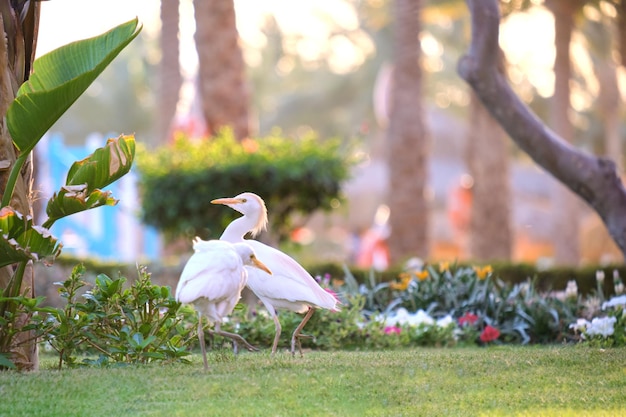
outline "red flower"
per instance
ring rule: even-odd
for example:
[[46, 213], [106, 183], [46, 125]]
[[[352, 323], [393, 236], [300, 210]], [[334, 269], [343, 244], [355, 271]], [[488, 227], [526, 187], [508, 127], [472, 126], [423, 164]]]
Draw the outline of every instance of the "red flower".
[[394, 326], [386, 326], [384, 330], [385, 334], [400, 334], [401, 332], [401, 328]]
[[500, 331], [494, 327], [487, 325], [480, 335], [480, 340], [485, 343], [496, 340], [500, 335]]
[[458, 319], [459, 326], [463, 326], [467, 324], [471, 325], [475, 324], [478, 320], [478, 316], [472, 313], [468, 312]]

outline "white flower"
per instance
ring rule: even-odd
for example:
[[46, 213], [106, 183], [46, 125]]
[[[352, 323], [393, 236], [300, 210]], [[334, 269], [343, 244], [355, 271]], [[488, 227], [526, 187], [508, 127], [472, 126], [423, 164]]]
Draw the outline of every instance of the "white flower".
[[585, 332], [587, 336], [593, 336], [597, 335], [601, 336], [605, 338], [613, 335], [614, 331], [614, 325], [617, 320], [615, 317], [605, 317], [601, 318], [594, 318], [589, 326]]
[[424, 262], [421, 258], [417, 257], [413, 257], [409, 259], [408, 259], [404, 265], [403, 270], [406, 271], [422, 271], [424, 267]]
[[568, 298], [576, 298], [578, 295], [578, 290], [576, 281], [572, 280], [569, 280], [567, 284], [565, 291], [565, 297]]
[[621, 282], [617, 282], [614, 286], [614, 289], [616, 294], [620, 294], [624, 293], [624, 284], [620, 281]]
[[406, 309], [401, 307], [395, 311], [395, 313], [391, 315], [384, 319], [385, 325], [388, 326], [401, 326], [407, 324], [414, 327], [418, 326], [422, 324], [431, 325], [435, 324], [435, 320], [430, 316], [423, 310], [419, 310], [415, 313], [409, 313]]
[[576, 332], [584, 332], [589, 325], [591, 325], [589, 321], [583, 318], [579, 318], [576, 322], [569, 325], [569, 328], [574, 330]]
[[622, 296], [612, 298], [608, 301], [604, 302], [602, 305], [602, 310], [604, 310], [610, 307], [616, 307], [620, 306], [623, 307], [621, 308], [626, 307], [626, 295], [620, 295]]
[[446, 315], [446, 316], [440, 319], [438, 319], [436, 323], [438, 327], [445, 328], [452, 324], [454, 324], [456, 323], [454, 319], [453, 319], [451, 315]]
[[417, 312], [410, 316], [409, 323], [409, 325], [414, 326], [418, 326], [422, 324], [428, 325], [429, 326], [434, 324], [435, 320], [423, 310], [421, 309], [417, 311]]
[[389, 316], [385, 320], [385, 326], [399, 326], [403, 325], [407, 323], [409, 319], [409, 313], [405, 308], [401, 307], [395, 311], [396, 312]]
[[596, 279], [598, 283], [603, 284], [605, 279], [605, 274], [603, 270], [597, 270], [596, 273]]

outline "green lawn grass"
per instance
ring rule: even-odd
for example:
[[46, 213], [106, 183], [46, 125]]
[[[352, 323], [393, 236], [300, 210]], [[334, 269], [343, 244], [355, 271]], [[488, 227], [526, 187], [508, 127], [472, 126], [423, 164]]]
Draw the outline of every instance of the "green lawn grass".
[[210, 354], [211, 370], [205, 374], [200, 355], [194, 355], [192, 364], [134, 366], [100, 369], [93, 368], [53, 370], [54, 360], [44, 359], [40, 372], [25, 374], [10, 372], [0, 373], [0, 416], [91, 416], [441, 416], [626, 416], [626, 348], [601, 350], [576, 346], [539, 347], [508, 347], [402, 350], [358, 352], [307, 352], [303, 358], [281, 353], [271, 359], [268, 353], [244, 353], [235, 357], [229, 351], [217, 351]]

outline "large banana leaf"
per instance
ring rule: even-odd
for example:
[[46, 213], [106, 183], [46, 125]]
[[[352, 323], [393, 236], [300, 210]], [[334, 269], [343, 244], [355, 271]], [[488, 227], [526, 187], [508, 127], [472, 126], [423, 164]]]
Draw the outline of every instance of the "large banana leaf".
[[110, 191], [100, 190], [115, 181], [130, 171], [135, 156], [135, 140], [133, 135], [122, 135], [115, 139], [109, 139], [105, 147], [96, 149], [93, 154], [82, 160], [74, 163], [68, 173], [65, 185], [49, 200], [46, 210], [49, 219], [44, 223], [44, 227], [50, 227], [57, 220], [71, 214], [105, 205], [116, 205], [118, 201], [111, 197]]
[[23, 261], [33, 260], [34, 261], [42, 261], [45, 263], [52, 263], [55, 258], [60, 254], [62, 245], [55, 237], [51, 235], [48, 229], [39, 226], [33, 225], [32, 218], [24, 216], [9, 206], [0, 209], [0, 267]]
[[118, 26], [99, 36], [71, 43], [55, 50], [35, 60], [33, 65], [34, 71], [29, 80], [21, 85], [16, 98], [7, 111], [8, 127], [16, 147], [23, 153], [30, 152], [45, 133], [78, 98], [124, 47], [136, 37], [141, 29], [136, 18]]

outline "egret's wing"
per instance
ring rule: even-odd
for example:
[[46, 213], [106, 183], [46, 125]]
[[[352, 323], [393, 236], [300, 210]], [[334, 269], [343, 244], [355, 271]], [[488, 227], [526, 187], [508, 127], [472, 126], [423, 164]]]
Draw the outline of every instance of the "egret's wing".
[[276, 249], [255, 240], [243, 240], [252, 247], [258, 259], [266, 265], [272, 272], [271, 276], [255, 268], [246, 267], [248, 271], [248, 285], [259, 297], [263, 296], [268, 298], [281, 299], [293, 302], [303, 302], [333, 310], [339, 310], [338, 300], [319, 285], [315, 280], [301, 265], [288, 255]]
[[176, 300], [185, 303], [191, 303], [201, 297], [211, 300], [219, 300], [240, 292], [245, 283], [245, 273], [241, 259], [234, 250], [218, 249], [195, 252], [184, 267], [176, 291]]

